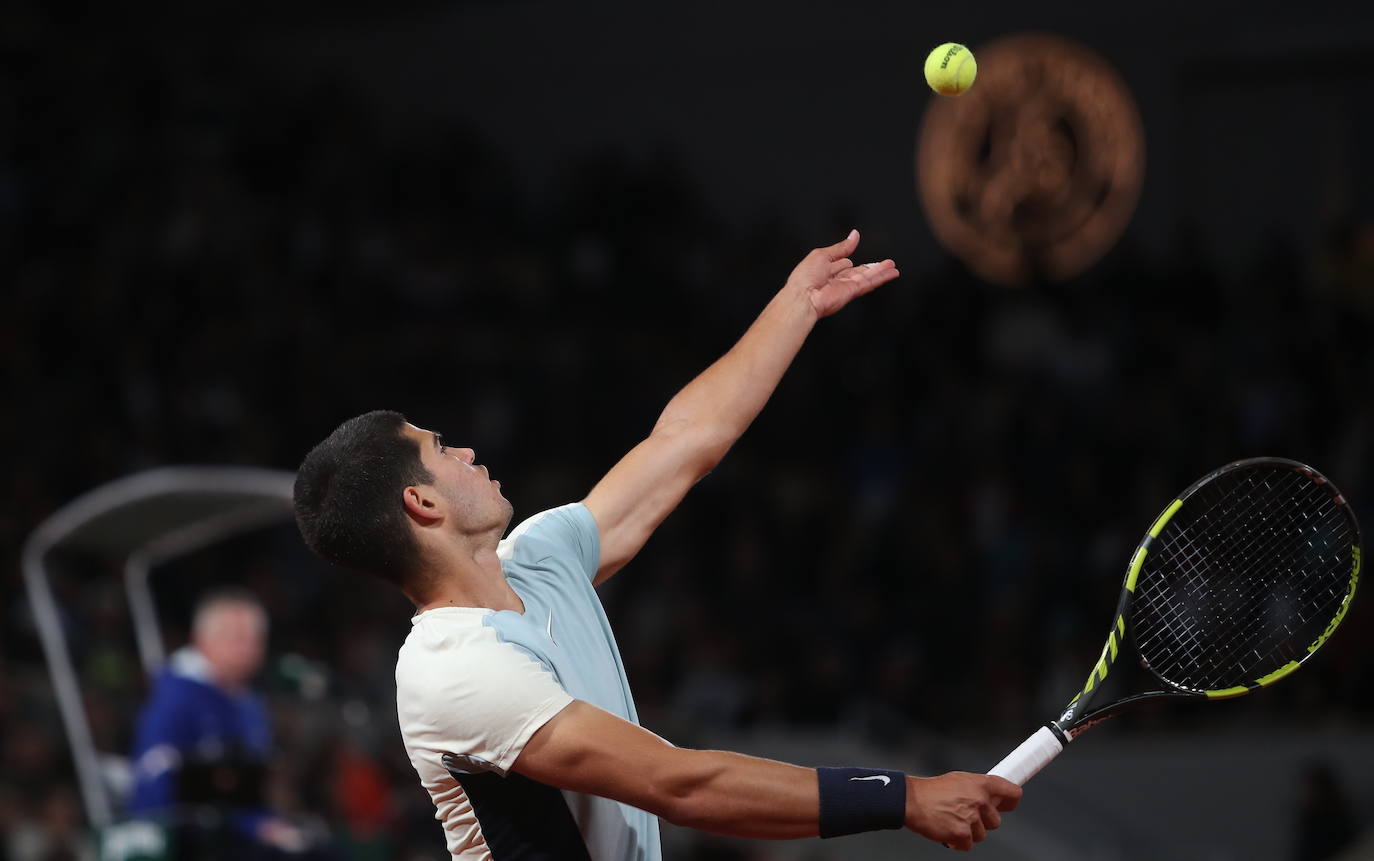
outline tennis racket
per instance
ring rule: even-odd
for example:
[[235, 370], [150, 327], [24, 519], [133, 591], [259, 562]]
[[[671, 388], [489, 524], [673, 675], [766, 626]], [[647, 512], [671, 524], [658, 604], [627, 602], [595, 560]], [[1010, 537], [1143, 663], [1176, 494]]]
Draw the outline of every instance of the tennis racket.
[[[1089, 727], [1138, 704], [1175, 698], [1230, 699], [1272, 684], [1294, 672], [1330, 638], [1346, 614], [1359, 581], [1362, 545], [1357, 521], [1342, 493], [1318, 471], [1297, 461], [1257, 457], [1228, 464], [1196, 481], [1164, 509], [1132, 554], [1108, 639], [1084, 686], [1056, 719], [1049, 721], [989, 772], [1022, 786]], [[1158, 686], [1095, 705], [1107, 677], [1128, 639]]]

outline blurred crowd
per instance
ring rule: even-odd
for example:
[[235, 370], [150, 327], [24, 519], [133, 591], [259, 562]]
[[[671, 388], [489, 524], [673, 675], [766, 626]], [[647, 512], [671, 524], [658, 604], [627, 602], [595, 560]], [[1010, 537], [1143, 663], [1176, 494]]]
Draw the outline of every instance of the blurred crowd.
[[[41, 51], [17, 18], [5, 31], [0, 78], [0, 344], [10, 420], [0, 424], [6, 498], [0, 522], [10, 573], [0, 584], [0, 859], [91, 858], [67, 749], [17, 571], [18, 547], [35, 524], [78, 493], [141, 468], [182, 462], [291, 467], [342, 419], [372, 408], [392, 408], [478, 452], [523, 517], [581, 496], [651, 425], [667, 399], [736, 338], [806, 250], [844, 235], [805, 235], [779, 216], [727, 227], [693, 191], [690, 174], [669, 155], [570, 154], [565, 175], [535, 196], [479, 130], [437, 123], [425, 138], [393, 135], [335, 85], [287, 92], [217, 56], [147, 54], [100, 42]], [[1135, 252], [1129, 240], [1075, 283], [1011, 291], [979, 283], [954, 261], [914, 260], [900, 281], [821, 325], [754, 428], [604, 593], [645, 724], [682, 745], [709, 731], [774, 726], [837, 727], [891, 744], [920, 744], [924, 734], [1031, 726], [1063, 704], [1098, 651], [1128, 553], [1164, 502], [1208, 468], [1267, 453], [1308, 461], [1331, 476], [1374, 524], [1374, 412], [1366, 395], [1374, 370], [1374, 228], [1352, 219], [1318, 256], [1300, 254], [1278, 235], [1244, 269], [1218, 270], [1185, 227], [1165, 259]], [[272, 798], [281, 809], [331, 828], [351, 858], [439, 858], [444, 843], [394, 731], [392, 661], [408, 625], [409, 605], [376, 583], [318, 565], [287, 526], [177, 564], [155, 581], [172, 646], [184, 641], [187, 611], [202, 588], [231, 581], [259, 594], [271, 614], [272, 669], [264, 678], [279, 736]], [[133, 718], [146, 690], [111, 560], [87, 560], [58, 583], [99, 749], [127, 753]], [[1313, 667], [1224, 717], [1250, 725], [1347, 722], [1374, 718], [1374, 631], [1360, 607]], [[1217, 719], [1210, 710], [1149, 713], [1136, 721], [1156, 725]], [[898, 241], [875, 252], [904, 261]]]

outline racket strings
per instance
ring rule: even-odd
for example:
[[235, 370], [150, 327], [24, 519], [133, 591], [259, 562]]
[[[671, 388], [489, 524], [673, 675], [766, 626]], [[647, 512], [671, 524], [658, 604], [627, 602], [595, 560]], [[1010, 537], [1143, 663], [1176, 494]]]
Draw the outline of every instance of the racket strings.
[[[1177, 608], [1182, 602], [1179, 595], [1161, 596], [1172, 602], [1174, 612], [1165, 614], [1165, 629], [1170, 637], [1144, 637], [1146, 656], [1153, 658], [1152, 665], [1178, 680], [1186, 673], [1201, 687], [1217, 687], [1221, 679], [1200, 673], [1232, 668], [1239, 658], [1260, 662], [1280, 648], [1308, 618], [1303, 612], [1301, 597], [1284, 588], [1272, 589], [1272, 595], [1247, 594], [1235, 586], [1227, 588], [1224, 583], [1220, 588], [1214, 586], [1210, 594], [1199, 594], [1196, 588], [1182, 599], [1198, 606], [1202, 612], [1180, 613]], [[1268, 638], [1257, 640], [1244, 620], [1263, 620], [1269, 623]], [[1285, 661], [1277, 659], [1269, 662], [1277, 667]], [[1165, 666], [1165, 660], [1174, 662], [1175, 666]]]
[[[1290, 517], [1289, 522], [1276, 525], [1268, 523], [1270, 540], [1267, 545], [1251, 548], [1247, 552], [1252, 564], [1237, 572], [1236, 583], [1268, 587], [1268, 591], [1256, 588], [1246, 593], [1233, 584], [1231, 591], [1254, 606], [1275, 597], [1292, 600], [1292, 593], [1288, 588], [1290, 584], [1270, 573], [1266, 575], [1268, 567], [1263, 564], [1266, 560], [1285, 557], [1279, 552], [1283, 536], [1287, 535], [1293, 541], [1300, 543], [1305, 539], [1304, 529], [1311, 525], [1314, 537], [1321, 534], [1320, 526], [1343, 525], [1343, 518], [1339, 518], [1339, 512], [1333, 510], [1327, 513], [1328, 523], [1315, 525], [1302, 522], [1311, 518], [1295, 520]], [[1200, 555], [1197, 547], [1193, 547], [1192, 557], [1186, 560], [1194, 579], [1199, 579], [1198, 562]], [[1234, 545], [1237, 532], [1228, 530], [1221, 535]], [[1300, 604], [1297, 609], [1300, 622], [1308, 620], [1302, 615]], [[1287, 548], [1287, 555], [1293, 555], [1295, 548]], [[1329, 539], [1323, 538], [1323, 544], [1330, 544]], [[1233, 545], [1231, 556], [1236, 555], [1236, 549]], [[1224, 585], [1216, 591], [1226, 592]]]
[[[1293, 555], [1293, 548], [1283, 548], [1271, 525], [1270, 540], [1253, 548], [1253, 564], [1237, 571], [1230, 589], [1223, 580], [1219, 587], [1214, 583], [1212, 589], [1219, 600], [1232, 603], [1231, 614], [1233, 619], [1264, 619], [1264, 613], [1274, 607], [1289, 607], [1292, 611], [1289, 617], [1272, 618], [1267, 639], [1257, 642], [1245, 636], [1247, 630], [1243, 627], [1234, 627], [1229, 639], [1221, 639], [1223, 628], [1213, 630], [1210, 653], [1202, 656], [1208, 666], [1229, 667], [1235, 664], [1241, 649], [1246, 648], [1256, 661], [1263, 661], [1265, 654], [1271, 654], [1293, 635], [1295, 628], [1315, 618], [1306, 613], [1303, 596], [1295, 595], [1289, 585], [1272, 577], [1256, 576], [1266, 569], [1256, 567], [1262, 559]], [[1185, 620], [1181, 626], [1175, 625], [1186, 645], [1196, 647], [1202, 645], [1201, 626]], [[1328, 605], [1340, 601], [1344, 594], [1327, 587], [1325, 594]], [[1319, 522], [1314, 529], [1314, 535], [1324, 526], [1330, 527], [1333, 523], [1329, 518], [1325, 525]], [[1190, 559], [1185, 567], [1191, 567], [1196, 578], [1196, 559]], [[1245, 589], [1250, 583], [1267, 588], [1257, 588], [1247, 593]], [[1312, 525], [1298, 523], [1296, 531], [1301, 540], [1303, 526]], [[1322, 594], [1316, 593], [1310, 599], [1319, 601]], [[1201, 599], [1195, 589], [1192, 598]]]
[[[1185, 637], [1197, 634], [1189, 603], [1178, 601], [1160, 603], [1158, 591], [1166, 586], [1168, 582], [1148, 576], [1157, 565], [1162, 553], [1173, 551], [1175, 564], [1185, 576], [1185, 584], [1192, 598], [1197, 599], [1209, 584], [1204, 578], [1204, 544], [1198, 541], [1179, 541], [1174, 533], [1165, 533], [1155, 553], [1155, 562], [1146, 570], [1147, 576], [1140, 590], [1154, 599], [1168, 624], [1159, 632], [1170, 631]], [[1205, 531], [1216, 507], [1216, 503], [1196, 519], [1201, 531]], [[1254, 499], [1248, 510], [1237, 510], [1231, 513], [1238, 520], [1252, 515], [1259, 502]], [[1222, 541], [1228, 543], [1232, 533], [1222, 532]], [[1211, 584], [1215, 590], [1225, 592]], [[1232, 556], [1236, 548], [1231, 547]]]
[[[1295, 594], [1287, 583], [1261, 578], [1253, 595], [1243, 596], [1246, 606], [1240, 616], [1254, 618], [1261, 613], [1279, 611], [1268, 620], [1273, 623], [1262, 640], [1255, 642], [1246, 636], [1245, 629], [1237, 629], [1229, 640], [1217, 644], [1215, 654], [1206, 661], [1213, 668], [1232, 668], [1238, 663], [1251, 657], [1261, 666], [1267, 661], [1275, 668], [1302, 656], [1306, 647], [1317, 634], [1314, 630], [1310, 639], [1299, 642], [1294, 636], [1300, 631], [1312, 630], [1309, 623], [1319, 621], [1324, 625], [1330, 619], [1345, 596], [1345, 591], [1328, 586], [1324, 595], [1320, 589], [1309, 590], [1309, 594]], [[1315, 612], [1305, 612], [1315, 603]]]
[[[1232, 666], [1239, 650], [1246, 647], [1257, 662], [1292, 635], [1295, 625], [1293, 619], [1283, 618], [1272, 619], [1279, 624], [1271, 627], [1268, 641], [1248, 642], [1245, 628], [1232, 625], [1230, 637], [1224, 639], [1226, 628], [1215, 623], [1225, 620], [1215, 613], [1196, 618], [1178, 612], [1180, 605], [1176, 602], [1166, 616], [1179, 643], [1187, 650], [1210, 646], [1208, 653], [1199, 656], [1208, 667]], [[1268, 587], [1268, 593], [1258, 590], [1248, 593], [1237, 582], [1243, 584], [1253, 580], [1257, 570], [1253, 565], [1237, 570], [1230, 587], [1224, 579], [1211, 585], [1213, 596], [1201, 595], [1195, 585], [1188, 597], [1207, 606], [1230, 603], [1229, 614], [1231, 620], [1265, 618], [1266, 604], [1294, 608], [1297, 626], [1309, 621], [1300, 597], [1270, 577], [1259, 577], [1259, 583]], [[1292, 556], [1292, 549], [1281, 548], [1271, 529], [1269, 542], [1253, 547], [1255, 560], [1281, 555], [1280, 550]], [[1190, 572], [1195, 581], [1197, 574], [1197, 552], [1181, 555], [1183, 569]], [[1341, 600], [1343, 595], [1329, 588], [1325, 590], [1328, 603]], [[1160, 637], [1150, 637], [1151, 645], [1159, 645]], [[1207, 623], [1213, 624], [1209, 641]]]
[[1200, 488], [1168, 523], [1145, 557], [1132, 606], [1132, 624], [1141, 655], [1154, 671], [1173, 684], [1197, 690], [1215, 690], [1248, 683], [1303, 656], [1347, 597], [1354, 532], [1348, 513], [1326, 487], [1293, 470], [1271, 464], [1234, 471]]

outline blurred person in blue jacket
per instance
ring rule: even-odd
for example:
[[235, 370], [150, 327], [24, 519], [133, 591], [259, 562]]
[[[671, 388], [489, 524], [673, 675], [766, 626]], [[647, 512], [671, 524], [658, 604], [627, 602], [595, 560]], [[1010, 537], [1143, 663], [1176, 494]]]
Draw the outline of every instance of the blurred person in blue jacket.
[[[211, 592], [199, 602], [193, 617], [191, 643], [173, 654], [155, 681], [151, 695], [138, 717], [133, 754], [134, 786], [126, 812], [130, 818], [160, 822], [168, 826], [183, 849], [208, 841], [237, 858], [245, 851], [269, 857], [276, 852], [296, 853], [306, 848], [302, 831], [269, 810], [264, 797], [264, 782], [273, 739], [265, 702], [250, 687], [265, 658], [268, 623], [264, 608], [250, 593], [236, 589]], [[221, 843], [241, 844], [236, 852]]]

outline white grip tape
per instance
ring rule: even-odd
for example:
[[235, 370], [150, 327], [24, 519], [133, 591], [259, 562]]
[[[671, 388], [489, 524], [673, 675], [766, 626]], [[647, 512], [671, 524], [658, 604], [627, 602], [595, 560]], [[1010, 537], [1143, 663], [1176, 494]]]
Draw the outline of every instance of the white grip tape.
[[1064, 746], [1056, 735], [1048, 726], [1040, 728], [987, 773], [1007, 779], [1018, 785], [1023, 785], [1061, 752]]

